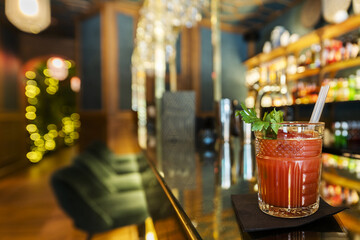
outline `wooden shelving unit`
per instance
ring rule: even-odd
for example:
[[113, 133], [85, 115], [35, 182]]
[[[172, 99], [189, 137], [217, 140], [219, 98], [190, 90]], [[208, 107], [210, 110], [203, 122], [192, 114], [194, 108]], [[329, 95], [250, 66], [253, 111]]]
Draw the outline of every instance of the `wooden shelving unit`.
[[320, 72], [320, 68], [317, 68], [313, 69], [308, 69], [303, 72], [294, 74], [288, 74], [287, 76], [287, 80], [290, 81], [295, 81], [295, 80], [307, 77], [318, 75]]
[[359, 66], [360, 66], [360, 57], [356, 58], [343, 61], [337, 62], [324, 66], [321, 70], [321, 76], [323, 76], [328, 73], [332, 72], [336, 72], [343, 69], [348, 68]]
[[286, 56], [292, 54], [297, 54], [302, 50], [309, 47], [314, 44], [321, 44], [322, 40], [334, 38], [338, 37], [346, 33], [354, 30], [360, 27], [360, 15], [353, 15], [343, 22], [338, 24], [330, 24], [318, 29], [311, 32], [299, 38], [299, 40], [284, 47], [279, 47], [274, 49], [269, 53], [261, 53], [249, 59], [244, 62], [246, 66], [250, 69], [257, 66], [262, 63], [270, 61], [282, 56]]
[[327, 182], [332, 184], [336, 184], [347, 188], [357, 190], [355, 191], [360, 192], [360, 181], [353, 180], [345, 177], [343, 176], [337, 175], [337, 174], [325, 171], [323, 171], [322, 174], [322, 179], [323, 179]]

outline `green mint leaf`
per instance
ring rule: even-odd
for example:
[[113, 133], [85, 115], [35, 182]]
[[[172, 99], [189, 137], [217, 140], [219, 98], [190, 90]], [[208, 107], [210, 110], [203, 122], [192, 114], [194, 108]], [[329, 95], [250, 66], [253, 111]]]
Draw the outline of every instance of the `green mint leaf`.
[[271, 129], [277, 134], [278, 134], [278, 130], [280, 126], [279, 124], [271, 124]]
[[278, 130], [280, 126], [280, 125], [276, 123], [280, 123], [283, 122], [283, 113], [282, 111], [278, 111], [274, 108], [270, 113], [266, 112], [265, 113], [262, 119], [258, 117], [257, 116], [255, 108], [249, 109], [247, 109], [245, 105], [241, 102], [241, 106], [243, 110], [239, 111], [236, 112], [236, 116], [242, 115], [241, 116], [244, 122], [252, 124], [252, 131], [263, 131], [264, 133], [264, 137], [268, 139], [276, 139], [277, 137]]
[[266, 121], [267, 120], [268, 112], [265, 112], [264, 116], [263, 117], [263, 121]]
[[257, 121], [253, 123], [252, 126], [252, 130], [255, 131], [260, 131], [264, 129], [264, 122], [260, 121]]

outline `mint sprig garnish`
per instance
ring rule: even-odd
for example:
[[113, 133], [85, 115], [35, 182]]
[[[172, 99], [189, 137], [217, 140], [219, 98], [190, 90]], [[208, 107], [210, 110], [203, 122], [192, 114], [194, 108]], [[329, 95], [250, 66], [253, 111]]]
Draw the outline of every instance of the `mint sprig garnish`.
[[242, 119], [247, 123], [251, 123], [252, 127], [252, 131], [263, 131], [264, 135], [265, 138], [276, 139], [277, 137], [278, 130], [280, 126], [280, 125], [276, 123], [280, 123], [283, 122], [283, 113], [282, 111], [278, 111], [274, 108], [270, 113], [266, 112], [265, 113], [262, 119], [258, 117], [256, 113], [255, 108], [249, 109], [242, 103], [241, 106], [243, 110], [239, 111], [236, 111], [236, 116], [241, 115]]

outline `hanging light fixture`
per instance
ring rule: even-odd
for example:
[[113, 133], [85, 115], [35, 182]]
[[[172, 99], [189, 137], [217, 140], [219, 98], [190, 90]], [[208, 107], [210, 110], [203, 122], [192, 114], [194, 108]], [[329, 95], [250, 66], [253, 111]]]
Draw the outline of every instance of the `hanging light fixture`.
[[30, 33], [36, 34], [47, 28], [50, 24], [51, 20], [50, 5], [50, 0], [5, 0], [5, 13], [9, 21], [15, 26], [22, 31]]

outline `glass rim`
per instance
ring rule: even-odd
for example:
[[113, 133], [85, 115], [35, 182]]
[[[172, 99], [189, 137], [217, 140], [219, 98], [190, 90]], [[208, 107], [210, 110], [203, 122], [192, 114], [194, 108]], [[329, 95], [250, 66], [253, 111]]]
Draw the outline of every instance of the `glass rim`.
[[312, 123], [305, 121], [284, 121], [280, 123], [271, 123], [273, 124], [277, 124], [281, 126], [294, 126], [298, 127], [305, 126], [303, 127], [308, 126], [325, 126], [325, 123], [324, 122], [320, 122]]

